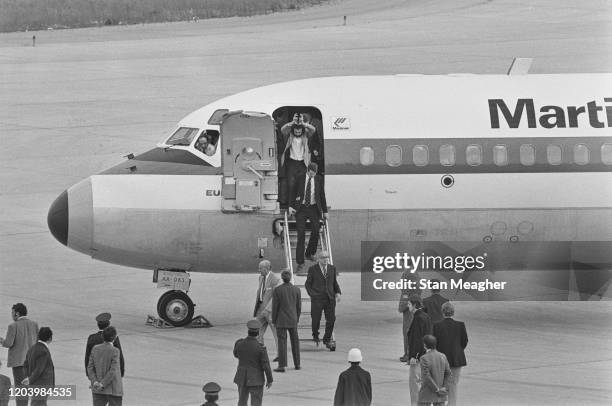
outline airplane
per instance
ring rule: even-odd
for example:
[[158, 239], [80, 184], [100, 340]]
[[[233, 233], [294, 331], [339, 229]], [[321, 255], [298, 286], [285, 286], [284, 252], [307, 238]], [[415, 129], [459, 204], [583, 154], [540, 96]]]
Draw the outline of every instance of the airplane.
[[[279, 126], [298, 113], [310, 112], [318, 126], [327, 202], [331, 209], [326, 242], [339, 269], [359, 270], [361, 241], [475, 241], [612, 242], [612, 74], [578, 74], [475, 75], [471, 74], [322, 77], [272, 84], [225, 97], [188, 114], [166, 138], [151, 149], [65, 189], [51, 205], [48, 216], [49, 230], [60, 243], [100, 261], [154, 271], [154, 281], [168, 290], [160, 297], [157, 308], [160, 317], [177, 327], [189, 323], [195, 306], [188, 295], [190, 272], [252, 272], [261, 257], [290, 267], [291, 257], [284, 242], [290, 227], [283, 209], [287, 199], [279, 166]], [[578, 263], [609, 264], [602, 249], [575, 252]], [[196, 144], [200, 134], [206, 134], [214, 148], [201, 153]]]

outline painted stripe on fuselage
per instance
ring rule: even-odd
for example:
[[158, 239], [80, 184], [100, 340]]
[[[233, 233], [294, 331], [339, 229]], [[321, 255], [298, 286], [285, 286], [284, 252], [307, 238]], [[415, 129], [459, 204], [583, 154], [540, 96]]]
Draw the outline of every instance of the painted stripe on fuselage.
[[[533, 138], [518, 137], [516, 138], [489, 138], [475, 139], [469, 138], [399, 139], [333, 140], [325, 141], [325, 162], [326, 174], [378, 174], [477, 173], [588, 172], [612, 172], [612, 165], [604, 163], [602, 157], [602, 145], [609, 144], [612, 151], [612, 137]], [[413, 150], [415, 146], [427, 146], [429, 164], [423, 166], [415, 166], [413, 159]], [[472, 145], [479, 145], [481, 152], [482, 163], [478, 165], [467, 165], [466, 148]], [[455, 151], [455, 165], [440, 165], [440, 150], [441, 146], [453, 146]], [[521, 164], [520, 151], [521, 145], [531, 145], [535, 150], [535, 163], [531, 165]], [[388, 146], [399, 146], [401, 150], [401, 164], [393, 167], [387, 164], [387, 150]], [[574, 149], [577, 144], [588, 148], [588, 163], [581, 165], [574, 163]], [[549, 164], [547, 148], [552, 145], [561, 146], [562, 154], [560, 163], [555, 165]], [[507, 151], [508, 161], [506, 165], [495, 165], [493, 148], [497, 146], [504, 146]], [[374, 152], [374, 162], [366, 167], [360, 163], [360, 149], [369, 146]], [[612, 157], [607, 157], [609, 164]]]
[[[607, 144], [608, 154], [612, 152], [612, 137], [594, 137], [536, 138], [519, 137], [515, 138], [487, 138], [477, 139], [465, 138], [405, 139], [377, 138], [354, 140], [326, 140], [324, 149], [325, 159], [325, 173], [334, 175], [375, 174], [510, 173], [612, 172], [612, 156], [602, 157], [602, 147]], [[214, 167], [187, 151], [156, 148], [106, 170], [101, 174], [122, 174], [217, 175], [222, 173], [222, 168]], [[427, 146], [429, 164], [422, 166], [414, 165], [413, 150], [416, 146]], [[455, 165], [440, 165], [440, 149], [443, 145], [454, 147]], [[481, 165], [467, 165], [466, 148], [477, 144], [481, 151]], [[535, 162], [532, 166], [521, 163], [520, 150], [522, 145], [531, 145], [535, 150]], [[387, 156], [388, 146], [397, 146], [401, 152], [400, 164], [396, 166], [389, 166]], [[497, 146], [504, 146], [507, 151], [507, 165], [495, 165], [493, 149]], [[375, 154], [372, 165], [362, 165], [360, 161], [360, 150], [365, 147], [371, 148]], [[560, 147], [562, 152], [559, 164], [550, 164], [547, 148], [552, 145]], [[575, 163], [574, 148], [578, 145], [587, 149], [588, 162], [581, 164]]]

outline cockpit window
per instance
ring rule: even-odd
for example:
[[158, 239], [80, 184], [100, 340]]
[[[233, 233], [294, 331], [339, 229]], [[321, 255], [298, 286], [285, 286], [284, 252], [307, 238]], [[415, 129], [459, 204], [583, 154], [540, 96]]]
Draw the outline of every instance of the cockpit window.
[[219, 109], [214, 112], [213, 113], [209, 119], [208, 122], [209, 125], [220, 125], [224, 116], [230, 111], [227, 109]]
[[191, 142], [199, 131], [197, 128], [180, 127], [166, 142], [166, 144], [171, 145], [189, 146]]
[[215, 155], [217, 147], [217, 143], [219, 139], [219, 132], [215, 130], [204, 130], [198, 137], [194, 145], [194, 148], [203, 153], [209, 156]]

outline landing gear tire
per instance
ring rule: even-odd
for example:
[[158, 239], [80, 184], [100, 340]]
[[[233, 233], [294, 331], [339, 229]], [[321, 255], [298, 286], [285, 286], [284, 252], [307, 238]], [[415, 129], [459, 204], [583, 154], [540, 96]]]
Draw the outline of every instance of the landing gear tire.
[[162, 306], [162, 303], [165, 298], [169, 295], [174, 293], [176, 291], [170, 290], [168, 290], [163, 293], [158, 300], [157, 307], [157, 312], [160, 318], [167, 320], [162, 316], [164, 313]]
[[164, 293], [160, 298], [157, 305], [158, 315], [170, 324], [177, 327], [187, 325], [193, 318], [195, 306], [187, 294], [182, 291], [172, 290]]

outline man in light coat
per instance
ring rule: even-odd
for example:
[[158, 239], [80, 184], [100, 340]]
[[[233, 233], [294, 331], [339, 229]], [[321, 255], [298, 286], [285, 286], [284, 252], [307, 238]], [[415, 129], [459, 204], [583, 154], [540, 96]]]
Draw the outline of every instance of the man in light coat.
[[[9, 325], [7, 331], [5, 338], [0, 338], [0, 344], [8, 349], [7, 366], [12, 368], [13, 374], [13, 380], [16, 387], [20, 387], [22, 382], [26, 375], [24, 364], [28, 350], [37, 342], [38, 332], [38, 324], [27, 317], [27, 307], [22, 303], [18, 303], [12, 306], [12, 319], [15, 321]], [[28, 397], [16, 397], [16, 406], [27, 406], [28, 402]]]
[[444, 406], [447, 399], [448, 387], [451, 376], [450, 367], [445, 355], [436, 350], [436, 338], [431, 335], [425, 335], [423, 341], [426, 353], [420, 357], [421, 375], [422, 382], [418, 396], [418, 404], [421, 406], [433, 404], [435, 406]]
[[279, 277], [271, 271], [272, 266], [269, 260], [262, 260], [259, 264], [258, 268], [260, 273], [257, 293], [253, 316], [261, 323], [261, 327], [258, 338], [259, 342], [264, 346], [264, 335], [269, 325], [273, 335], [277, 354], [278, 354], [278, 340], [276, 327], [272, 321], [272, 301], [274, 289], [281, 283]]
[[122, 406], [123, 388], [120, 367], [120, 351], [112, 344], [117, 336], [117, 331], [112, 325], [103, 329], [103, 334], [104, 342], [95, 346], [92, 350], [87, 369], [89, 379], [91, 383], [93, 402], [93, 406]]

